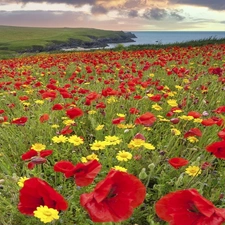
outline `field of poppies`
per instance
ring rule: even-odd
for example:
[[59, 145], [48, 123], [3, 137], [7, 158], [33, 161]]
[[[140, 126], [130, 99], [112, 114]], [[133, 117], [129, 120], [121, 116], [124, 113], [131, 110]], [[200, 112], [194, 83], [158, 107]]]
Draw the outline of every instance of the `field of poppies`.
[[110, 224], [137, 225], [218, 225], [225, 224], [225, 64], [225, 45], [218, 44], [199, 47], [172, 47], [156, 50], [104, 51], [46, 54], [0, 61], [0, 216], [0, 225], [38, 225], [44, 223], [74, 225]]

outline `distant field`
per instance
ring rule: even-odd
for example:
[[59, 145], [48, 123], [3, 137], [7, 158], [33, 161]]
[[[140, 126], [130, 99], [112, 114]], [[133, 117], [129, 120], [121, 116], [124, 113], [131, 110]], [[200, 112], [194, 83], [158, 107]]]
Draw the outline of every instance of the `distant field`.
[[67, 41], [72, 38], [73, 39], [84, 41], [91, 41], [91, 38], [87, 36], [92, 36], [98, 38], [102, 37], [111, 38], [116, 36], [122, 33], [122, 31], [113, 31], [103, 30], [88, 28], [38, 28], [20, 27], [4, 26], [0, 26], [0, 58], [5, 55], [14, 53], [16, 52], [25, 50], [34, 46], [45, 46], [51, 43], [56, 42], [63, 42]]

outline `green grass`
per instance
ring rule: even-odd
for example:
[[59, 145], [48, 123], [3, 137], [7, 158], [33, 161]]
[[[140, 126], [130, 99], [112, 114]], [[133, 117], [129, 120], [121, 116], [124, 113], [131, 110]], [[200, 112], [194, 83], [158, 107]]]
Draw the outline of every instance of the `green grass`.
[[68, 41], [70, 39], [74, 39], [82, 41], [87, 41], [85, 42], [91, 41], [91, 37], [99, 38], [102, 37], [112, 38], [122, 34], [122, 31], [116, 31], [102, 30], [90, 28], [46, 28], [24, 27], [0, 26], [0, 58], [4, 58], [10, 56], [14, 53], [25, 51], [36, 46], [41, 46], [43, 47], [53, 43], [60, 43]]

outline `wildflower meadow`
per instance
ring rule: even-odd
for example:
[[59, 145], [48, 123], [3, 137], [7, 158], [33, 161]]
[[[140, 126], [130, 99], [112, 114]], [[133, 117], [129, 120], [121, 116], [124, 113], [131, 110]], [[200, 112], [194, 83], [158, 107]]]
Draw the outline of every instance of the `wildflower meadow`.
[[0, 224], [5, 225], [49, 224], [82, 225], [106, 224], [141, 225], [218, 225], [225, 224], [225, 70], [225, 44], [216, 44], [197, 47], [168, 47], [163, 49], [122, 51], [103, 50], [69, 53], [41, 54], [4, 60], [0, 60]]

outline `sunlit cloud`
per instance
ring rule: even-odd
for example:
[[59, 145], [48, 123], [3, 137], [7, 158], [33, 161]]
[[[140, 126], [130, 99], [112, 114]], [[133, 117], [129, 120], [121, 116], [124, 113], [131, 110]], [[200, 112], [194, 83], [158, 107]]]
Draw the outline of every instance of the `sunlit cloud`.
[[102, 28], [118, 30], [192, 30], [225, 30], [224, 23], [225, 2], [221, 0], [201, 0], [197, 1], [191, 0], [161, 0], [157, 1], [151, 0], [44, 0], [0, 0], [0, 25], [34, 26], [55, 27], [87, 27]]

